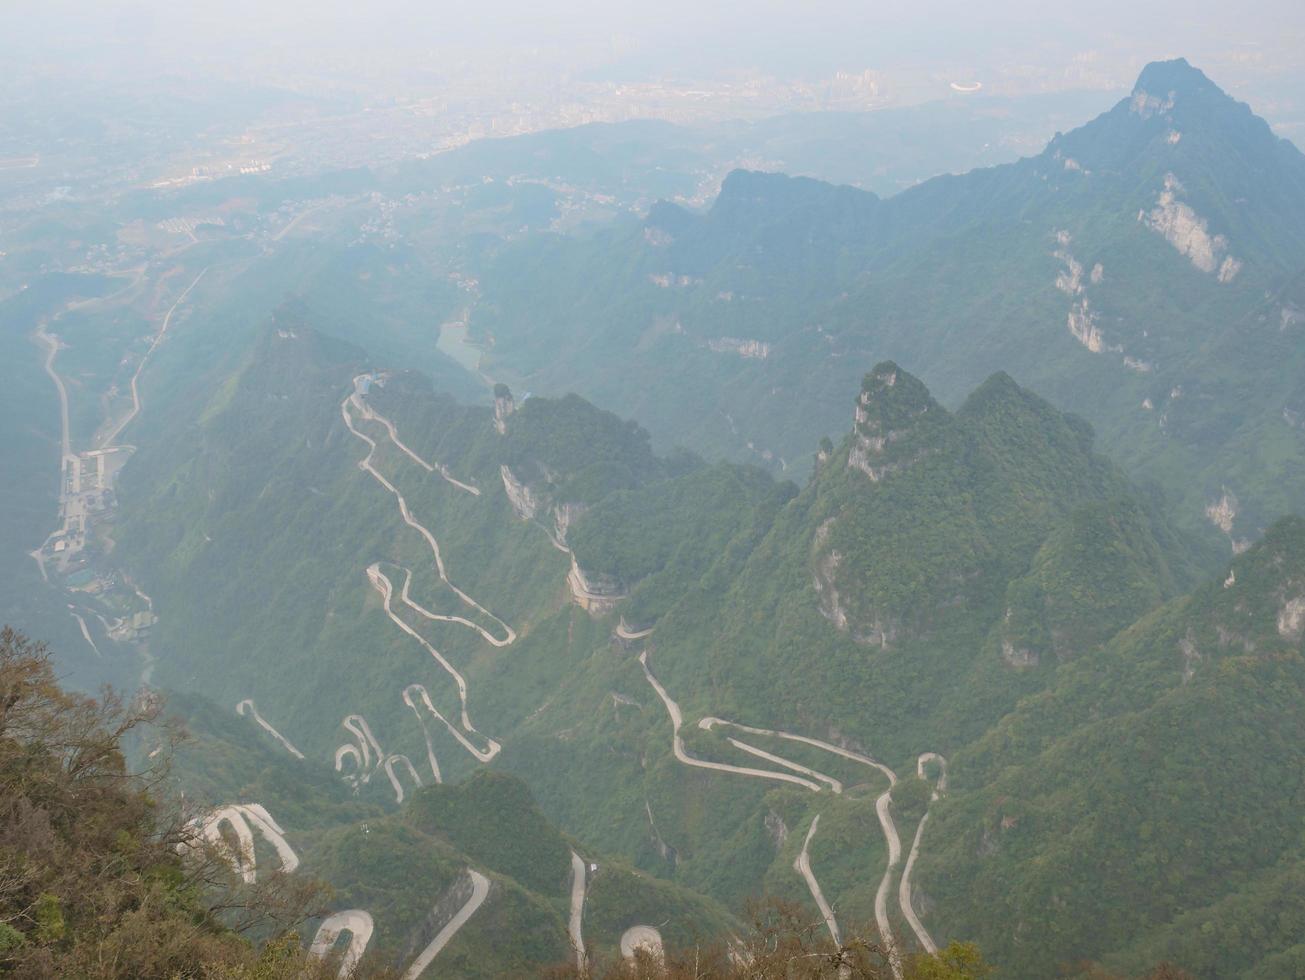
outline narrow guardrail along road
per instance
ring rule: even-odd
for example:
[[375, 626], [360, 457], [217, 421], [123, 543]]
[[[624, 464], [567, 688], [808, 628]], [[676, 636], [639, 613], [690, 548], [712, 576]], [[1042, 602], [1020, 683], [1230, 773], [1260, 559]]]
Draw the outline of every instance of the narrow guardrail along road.
[[341, 934], [348, 932], [350, 936], [349, 942], [341, 961], [338, 976], [339, 980], [346, 980], [351, 976], [364, 954], [374, 930], [374, 923], [371, 915], [363, 909], [350, 909], [333, 913], [321, 922], [310, 947], [310, 954], [320, 959], [326, 958], [335, 946]]
[[[890, 950], [890, 962], [895, 977], [901, 978], [901, 960], [888, 915], [888, 901], [894, 873], [901, 860], [901, 840], [891, 812], [891, 793], [897, 781], [896, 773], [888, 766], [862, 753], [810, 736], [747, 725], [707, 715], [698, 722], [698, 728], [710, 731], [717, 727], [727, 727], [746, 733], [783, 739], [807, 745], [876, 770], [887, 778], [889, 786], [876, 800], [876, 814], [887, 845], [888, 853], [885, 869], [876, 893], [875, 916], [881, 939]], [[684, 722], [681, 709], [651, 671], [646, 650], [638, 656], [645, 676], [666, 707], [673, 729], [672, 749], [676, 759], [687, 765], [746, 776], [789, 782], [815, 792], [827, 789], [836, 795], [844, 792], [840, 780], [729, 735], [726, 740], [735, 748], [789, 770], [785, 772], [756, 769], [706, 761], [689, 755], [685, 749], [680, 732]], [[933, 953], [937, 947], [913, 909], [910, 877], [928, 816], [927, 810], [916, 832], [910, 859], [903, 873], [898, 896], [903, 915], [923, 948]], [[809, 863], [808, 848], [819, 820], [818, 814], [812, 824], [795, 867], [805, 880], [836, 942], [839, 932], [833, 910], [825, 901]], [[931, 802], [946, 790], [946, 760], [936, 753], [926, 752], [917, 759], [917, 773], [924, 778], [926, 764], [934, 760], [942, 766], [942, 773], [932, 793]]]

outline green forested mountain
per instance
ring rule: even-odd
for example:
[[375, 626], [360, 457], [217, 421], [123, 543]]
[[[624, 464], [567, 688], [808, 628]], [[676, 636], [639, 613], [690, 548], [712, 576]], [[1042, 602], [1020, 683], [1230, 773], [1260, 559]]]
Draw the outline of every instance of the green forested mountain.
[[[511, 910], [539, 960], [556, 953], [568, 871], [556, 831], [497, 823], [491, 812], [555, 824], [658, 897], [645, 899], [612, 884], [613, 910], [583, 913], [606, 944], [634, 921], [617, 909], [718, 903], [736, 914], [758, 893], [813, 903], [802, 856], [841, 930], [885, 931], [908, 951], [930, 941], [974, 938], [1016, 977], [1094, 959], [1134, 972], [1166, 957], [1182, 965], [1189, 910], [1139, 874], [1150, 915], [1112, 924], [1080, 904], [1093, 927], [1072, 926], [1034, 885], [1003, 900], [1036, 906], [1037, 941], [1010, 925], [1022, 912], [990, 898], [1064, 848], [1076, 768], [1092, 759], [1074, 740], [1123, 734], [1108, 718], [1158, 717], [1170, 689], [1188, 698], [1220, 670], [1198, 629], [1184, 675], [1185, 638], [1145, 669], [1149, 631], [1214, 597], [1237, 602], [1226, 572], [1202, 587], [1211, 557], [1095, 447], [1091, 427], [997, 373], [949, 412], [918, 379], [891, 361], [875, 366], [846, 405], [848, 435], [820, 446], [805, 487], [776, 482], [762, 470], [652, 453], [647, 432], [577, 398], [521, 400], [500, 386], [493, 407], [463, 407], [414, 373], [387, 371], [358, 349], [319, 334], [303, 311], [285, 308], [193, 425], [140, 452], [121, 522], [121, 559], [167, 615], [153, 633], [154, 683], [204, 691], [226, 706], [252, 697], [265, 720], [336, 783], [335, 802], [301, 812], [322, 874], [358, 902], [389, 910], [376, 950], [399, 951], [416, 925], [403, 891], [358, 874], [357, 853], [375, 853], [376, 868], [419, 862], [430, 832], [441, 834], [431, 878], [446, 885], [459, 860], [510, 878]], [[1195, 820], [1178, 890], [1202, 882], [1204, 901], [1253, 905], [1292, 872], [1282, 847], [1232, 881], [1221, 878], [1227, 820]], [[1254, 669], [1237, 692], [1206, 694], [1249, 732], [1257, 727], [1257, 686], [1277, 683]], [[1179, 769], [1149, 819], [1174, 824], [1207, 787]], [[1296, 608], [1249, 572], [1274, 536], [1237, 560], [1233, 579], [1266, 608]], [[1073, 845], [1075, 901], [1124, 904]], [[1099, 845], [1110, 859], [1149, 867], [1144, 832], [1115, 834], [1103, 823]], [[991, 850], [992, 827], [1029, 816], [1021, 851]], [[1290, 949], [1286, 940], [1237, 947], [1246, 968]], [[272, 738], [224, 706], [223, 719], [293, 763]], [[1142, 783], [1111, 785], [1113, 804], [1135, 812]], [[690, 913], [671, 941], [691, 940], [690, 921], [727, 922], [728, 912]], [[1201, 730], [1176, 729], [1184, 753], [1203, 755]], [[913, 894], [898, 895], [918, 829]], [[517, 838], [540, 845], [514, 856], [506, 842]], [[1061, 822], [1032, 821], [1041, 806]]]
[[1276, 523], [1261, 541], [1232, 562], [1225, 576], [1159, 608], [1121, 632], [1096, 653], [1066, 664], [1048, 689], [1025, 700], [993, 729], [953, 759], [957, 789], [929, 830], [937, 847], [921, 859], [921, 884], [940, 914], [1031, 974], [1049, 975], [1063, 963], [1096, 958], [1125, 970], [1166, 957], [1201, 977], [1291, 977], [1303, 968], [1299, 926], [1305, 907], [1291, 883], [1301, 874], [1299, 794], [1302, 765], [1302, 596], [1305, 585], [1305, 522], [1293, 517]]
[[843, 400], [868, 364], [888, 357], [910, 364], [953, 406], [993, 371], [1003, 370], [1093, 422], [1105, 447], [1134, 475], [1169, 489], [1182, 524], [1239, 542], [1253, 540], [1276, 516], [1305, 506], [1299, 491], [1305, 451], [1299, 417], [1303, 311], [1299, 276], [1305, 268], [1305, 156], [1182, 59], [1148, 66], [1129, 97], [1095, 120], [1056, 138], [1036, 157], [959, 176], [941, 176], [885, 200], [859, 190], [773, 174], [734, 172], [706, 213], [657, 204], [644, 219], [578, 238], [533, 237], [499, 249], [478, 272], [483, 300], [473, 312], [472, 329], [493, 342], [486, 361], [497, 375], [543, 391], [572, 389], [643, 419], [659, 442], [763, 463], [805, 477], [805, 455], [817, 437], [840, 430]]
[[[0, 751], [7, 818], [0, 845], [0, 975], [27, 958], [76, 970], [121, 935], [134, 956], [151, 956], [154, 915], [198, 929], [174, 956], [214, 955], [240, 976], [267, 976], [324, 923], [366, 946], [365, 966], [486, 977], [568, 969], [580, 944], [600, 963], [622, 961], [638, 938], [741, 963], [751, 901], [779, 899], [813, 963], [855, 936], [880, 941], [872, 977], [977, 979], [984, 970], [913, 955], [971, 939], [1010, 978], [1137, 976], [1164, 961], [1199, 978], [1296, 976], [1305, 970], [1301, 785], [1305, 479], [1305, 157], [1185, 60], [1149, 65], [1126, 100], [1028, 159], [920, 184], [889, 197], [805, 178], [737, 169], [705, 211], [648, 196], [701, 200], [705, 162], [759, 143], [810, 156], [831, 124], [731, 128], [710, 148], [676, 128], [636, 123], [482, 143], [387, 170], [269, 184], [251, 176], [140, 193], [110, 220], [66, 204], [67, 233], [32, 226], [21, 268], [100, 221], [122, 246], [113, 275], [43, 274], [0, 300], [2, 447], [0, 617], [49, 627], [75, 685], [110, 679], [143, 695], [123, 710], [152, 715], [157, 688], [190, 731], [155, 784], [130, 781], [110, 729], [87, 728], [104, 752], [83, 795], [76, 755], [10, 724], [13, 689], [0, 684]], [[188, 886], [172, 832], [208, 840], [223, 888], [332, 890], [297, 932], [252, 953], [201, 885]], [[43, 724], [115, 717], [121, 706], [64, 695], [39, 658], [25, 660]], [[167, 728], [131, 724], [128, 758], [144, 768], [170, 756]], [[84, 902], [56, 851], [99, 875]], [[80, 849], [78, 804], [88, 809], [93, 848]], [[276, 940], [281, 920], [251, 931]]]
[[[440, 969], [463, 977], [531, 975], [575, 960], [567, 925], [572, 897], [573, 851], [584, 859], [583, 940], [595, 959], [616, 957], [626, 928], [645, 921], [658, 926], [666, 942], [679, 946], [740, 930], [736, 919], [712, 901], [638, 872], [626, 860], [601, 854], [564, 836], [541, 814], [524, 782], [508, 774], [484, 771], [457, 785], [433, 785], [416, 791], [403, 809], [357, 798], [325, 764], [294, 758], [253, 725], [199, 697], [177, 695], [167, 708], [185, 722], [187, 737], [178, 746], [172, 768], [177, 786], [191, 806], [201, 810], [236, 802], [261, 802], [277, 821], [301, 862], [292, 874], [320, 879], [332, 889], [322, 906], [327, 911], [356, 908], [369, 913], [375, 927], [364, 964], [375, 969], [412, 961], [463, 899], [458, 889], [472, 867], [491, 881], [488, 897], [440, 956]], [[256, 858], [275, 868], [276, 855], [259, 847]], [[318, 924], [316, 918], [307, 924], [308, 937]], [[385, 783], [383, 770], [372, 777]]]

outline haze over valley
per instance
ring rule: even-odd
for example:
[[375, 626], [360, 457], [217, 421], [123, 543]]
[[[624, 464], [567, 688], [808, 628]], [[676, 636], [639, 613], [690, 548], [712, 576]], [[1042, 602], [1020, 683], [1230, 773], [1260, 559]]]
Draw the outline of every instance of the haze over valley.
[[545, 16], [523, 5], [171, 5], [18, 4], [0, 119], [0, 972], [17, 977], [450, 977], [1283, 978], [1304, 976], [1305, 536], [1305, 20], [1291, 3], [1049, 11], [1014, 0], [983, 12], [954, 5], [567, 5]]

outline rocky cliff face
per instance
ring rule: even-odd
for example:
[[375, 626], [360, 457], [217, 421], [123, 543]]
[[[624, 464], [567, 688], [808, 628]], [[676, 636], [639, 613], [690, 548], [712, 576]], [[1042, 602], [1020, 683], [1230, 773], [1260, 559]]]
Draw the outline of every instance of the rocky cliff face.
[[494, 391], [494, 421], [495, 427], [499, 434], [505, 434], [507, 420], [514, 412], [516, 407], [514, 398], [510, 390], [506, 385], [497, 384]]
[[531, 520], [535, 518], [541, 504], [534, 491], [527, 485], [517, 478], [510, 468], [505, 464], [500, 466], [500, 473], [505, 492], [517, 517], [523, 520]]
[[553, 535], [556, 543], [566, 548], [568, 530], [577, 519], [589, 509], [585, 504], [572, 502], [556, 503], [552, 508], [553, 522]]
[[584, 572], [572, 554], [570, 570], [566, 579], [574, 602], [593, 616], [605, 615], [614, 610], [618, 602], [625, 597], [626, 593], [620, 582], [612, 578]]
[[584, 571], [567, 545], [567, 532], [574, 521], [588, 509], [584, 504], [572, 502], [552, 503], [547, 488], [537, 488], [519, 479], [507, 465], [500, 465], [500, 473], [504, 489], [516, 516], [522, 520], [535, 520], [546, 513], [549, 521], [541, 520], [540, 524], [556, 548], [567, 552], [572, 563], [566, 580], [574, 602], [594, 616], [604, 615], [614, 609], [618, 601], [626, 597], [627, 592], [621, 583], [612, 578]]

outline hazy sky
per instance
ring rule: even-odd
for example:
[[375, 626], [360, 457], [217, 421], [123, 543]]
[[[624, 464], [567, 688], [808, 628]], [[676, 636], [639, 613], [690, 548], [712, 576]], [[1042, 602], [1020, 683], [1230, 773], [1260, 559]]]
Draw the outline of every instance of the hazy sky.
[[1232, 91], [1263, 102], [1277, 80], [1291, 78], [1292, 99], [1305, 72], [1305, 0], [1103, 0], [1054, 4], [1041, 0], [977, 0], [971, 3], [910, 0], [808, 0], [804, 2], [709, 0], [561, 0], [551, 3], [498, 0], [453, 3], [433, 0], [0, 0], [0, 57], [45, 73], [109, 65], [122, 76], [156, 73], [241, 76], [250, 82], [276, 84], [280, 77], [303, 71], [363, 78], [422, 64], [452, 72], [469, 63], [483, 69], [542, 70], [582, 80], [692, 80], [748, 72], [793, 79], [824, 79], [839, 71], [973, 77], [1034, 91], [1058, 88], [1121, 88], [1150, 60], [1185, 54]]
[[832, 65], [865, 65], [917, 58], [986, 61], [1002, 57], [1147, 44], [1159, 54], [1241, 44], [1277, 49], [1305, 35], [1305, 4], [1297, 0], [1119, 0], [1054, 4], [1039, 0], [984, 0], [968, 3], [913, 0], [806, 0], [802, 2], [711, 0], [562, 0], [553, 3], [495, 0], [450, 3], [403, 0], [5, 0], [0, 4], [1, 46], [69, 49], [113, 40], [171, 57], [188, 47], [209, 57], [226, 47], [293, 46], [298, 52], [338, 50], [363, 45], [396, 48], [467, 46], [483, 49], [532, 47], [587, 60], [612, 50], [640, 50], [667, 63], [790, 71], [805, 65], [818, 72]]

